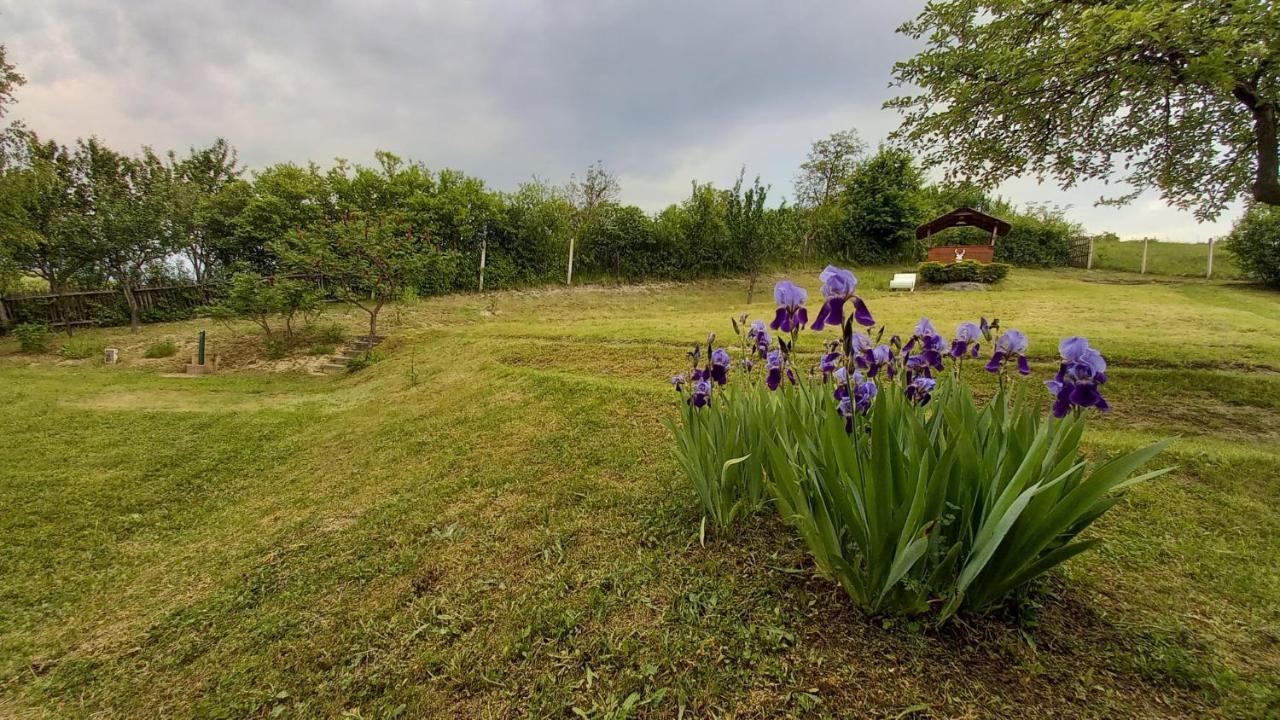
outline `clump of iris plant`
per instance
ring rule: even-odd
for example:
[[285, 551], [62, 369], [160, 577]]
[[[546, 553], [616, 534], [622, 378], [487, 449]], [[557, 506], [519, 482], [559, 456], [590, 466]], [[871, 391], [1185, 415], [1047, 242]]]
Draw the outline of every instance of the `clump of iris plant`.
[[[850, 271], [829, 265], [819, 276], [824, 303], [808, 326], [807, 291], [788, 280], [776, 284], [773, 322], [733, 318], [745, 372], [730, 384], [731, 354], [711, 337], [690, 352], [691, 370], [671, 380], [682, 397], [680, 422], [669, 423], [677, 442], [677, 454], [703, 506], [705, 520], [721, 531], [770, 505], [797, 531], [823, 574], [836, 580], [858, 606], [871, 614], [930, 615], [940, 624], [961, 611], [980, 612], [997, 605], [1040, 575], [1097, 542], [1075, 537], [1112, 506], [1128, 486], [1166, 471], [1134, 475], [1165, 446], [1164, 442], [1093, 465], [1078, 448], [1090, 410], [1109, 410], [1100, 388], [1107, 382], [1107, 361], [1085, 338], [1069, 337], [1060, 343], [1061, 364], [1055, 377], [1045, 383], [1054, 398], [1049, 418], [1021, 378], [1031, 374], [1028, 336], [1015, 329], [1002, 330], [998, 320], [962, 321], [948, 340], [924, 317], [908, 334], [886, 336], [856, 292], [858, 280]], [[964, 365], [991, 347], [985, 370], [998, 376], [999, 388], [981, 403], [967, 385]], [[806, 330], [821, 330], [830, 324], [842, 329], [838, 340], [816, 339], [805, 349]], [[964, 499], [959, 513], [954, 498]]]

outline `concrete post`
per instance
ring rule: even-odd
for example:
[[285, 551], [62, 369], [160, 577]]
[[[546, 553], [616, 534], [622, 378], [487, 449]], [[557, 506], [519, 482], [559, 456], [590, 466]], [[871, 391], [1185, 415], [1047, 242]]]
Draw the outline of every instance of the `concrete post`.
[[1206, 278], [1210, 279], [1212, 278], [1213, 266], [1215, 239], [1211, 237], [1209, 240], [1208, 254]]
[[1143, 243], [1143, 249], [1140, 274], [1145, 274], [1147, 267], [1148, 250], [1149, 242], [1148, 238], [1144, 238]]

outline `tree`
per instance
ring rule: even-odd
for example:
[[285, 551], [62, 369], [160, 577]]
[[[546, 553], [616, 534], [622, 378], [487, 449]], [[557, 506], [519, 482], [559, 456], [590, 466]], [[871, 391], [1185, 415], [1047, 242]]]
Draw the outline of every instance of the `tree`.
[[[14, 65], [8, 62], [5, 45], [0, 44], [0, 120], [4, 119], [8, 111], [7, 107], [15, 102], [14, 94], [17, 88], [25, 83], [25, 77], [19, 73]], [[0, 130], [0, 170], [7, 168], [15, 154], [26, 148], [20, 125], [11, 125]]]
[[1147, 188], [1157, 188], [1167, 201], [1207, 219], [1217, 216], [1229, 203], [1247, 194], [1266, 204], [1279, 205], [1277, 126], [1280, 116], [1280, 15], [1267, 0], [1147, 0], [1141, 3], [1118, 0], [943, 0], [931, 3], [899, 31], [927, 45], [915, 58], [894, 65], [897, 83], [920, 88], [919, 93], [898, 97], [885, 104], [903, 113], [903, 123], [895, 135], [925, 149], [924, 163], [945, 166], [988, 187], [1013, 176], [1053, 177], [1065, 188], [1089, 178], [1124, 181], [1136, 190], [1101, 202], [1125, 203]]
[[293, 233], [333, 222], [338, 218], [329, 184], [316, 165], [299, 166], [289, 162], [268, 167], [255, 174], [248, 198], [235, 197], [237, 185], [233, 182], [219, 194], [218, 201], [238, 202], [243, 199], [243, 205], [234, 222], [240, 257], [251, 260], [256, 267], [267, 272], [274, 272], [275, 255], [267, 251], [272, 244]]
[[861, 163], [850, 178], [841, 201], [843, 216], [842, 231], [835, 239], [838, 244], [835, 250], [847, 258], [865, 264], [885, 263], [901, 259], [905, 245], [914, 241], [914, 230], [924, 218], [922, 175], [912, 156], [902, 149], [883, 145], [875, 155]]
[[747, 303], [752, 303], [760, 271], [763, 267], [766, 253], [766, 216], [764, 205], [769, 187], [761, 185], [758, 175], [750, 188], [743, 190], [745, 171], [744, 167], [732, 190], [727, 196], [725, 212], [730, 241], [735, 249], [741, 266], [748, 276]]
[[598, 219], [605, 206], [616, 202], [620, 194], [620, 187], [614, 175], [603, 167], [602, 163], [598, 162], [589, 166], [581, 182], [572, 174], [566, 190], [566, 195], [574, 210], [572, 215], [567, 278], [567, 284], [572, 284], [573, 262], [575, 242], [581, 238], [587, 228]]
[[813, 143], [806, 160], [801, 166], [794, 183], [797, 205], [804, 209], [806, 224], [801, 247], [801, 256], [807, 258], [811, 245], [825, 239], [829, 241], [839, 217], [838, 200], [858, 164], [865, 157], [866, 145], [854, 129], [834, 133]]
[[6, 255], [24, 271], [42, 278], [54, 294], [69, 289], [76, 278], [94, 264], [96, 258], [84, 232], [84, 219], [88, 216], [82, 184], [81, 160], [65, 147], [53, 142], [42, 142], [33, 134], [25, 134], [24, 163], [19, 166], [10, 166], [0, 173], [0, 242], [6, 249]]
[[702, 184], [693, 181], [690, 197], [684, 201], [677, 216], [680, 221], [680, 236], [684, 244], [689, 270], [693, 275], [724, 275], [727, 271], [738, 269], [738, 259], [729, 239], [728, 227], [725, 220], [724, 195], [710, 183]]
[[832, 134], [813, 143], [806, 160], [801, 166], [794, 183], [797, 205], [810, 209], [828, 205], [836, 200], [867, 150], [866, 144], [853, 129]]
[[196, 282], [201, 283], [207, 282], [233, 231], [223, 215], [225, 197], [218, 197], [227, 187], [238, 180], [243, 170], [239, 167], [236, 151], [221, 137], [206, 148], [191, 148], [186, 157], [179, 161], [171, 150], [168, 157], [174, 179], [172, 202], [177, 244], [191, 265]]
[[494, 235], [500, 242], [498, 247], [490, 246], [491, 257], [495, 250], [502, 250], [522, 276], [522, 280], [530, 282], [549, 282], [559, 271], [558, 264], [569, 244], [573, 209], [561, 188], [536, 178], [520, 185], [515, 192], [504, 196], [501, 204], [505, 214], [504, 223], [508, 232]]
[[178, 250], [177, 228], [173, 220], [174, 169], [147, 147], [137, 159], [122, 155], [92, 138], [79, 143], [78, 153], [85, 165], [86, 188], [91, 208], [88, 224], [88, 234], [108, 278], [121, 289], [129, 309], [131, 330], [137, 333], [141, 324], [141, 308], [135, 291], [144, 284], [147, 266], [163, 259]]
[[1280, 288], [1280, 209], [1254, 203], [1233, 228], [1227, 239], [1227, 246], [1245, 274], [1270, 286]]
[[369, 339], [376, 338], [378, 314], [386, 304], [403, 296], [405, 291], [418, 285], [440, 253], [420, 242], [407, 222], [398, 215], [351, 213], [333, 223], [308, 230], [296, 230], [275, 246], [280, 256], [299, 270], [322, 277], [325, 285], [341, 299], [363, 310], [369, 317]]

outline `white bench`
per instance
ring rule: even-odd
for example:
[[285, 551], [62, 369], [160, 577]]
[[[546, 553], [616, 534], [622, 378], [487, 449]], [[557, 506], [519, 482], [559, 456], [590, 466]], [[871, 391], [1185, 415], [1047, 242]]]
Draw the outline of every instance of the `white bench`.
[[917, 273], [896, 273], [893, 277], [890, 283], [890, 290], [908, 290], [914, 292], [917, 280]]

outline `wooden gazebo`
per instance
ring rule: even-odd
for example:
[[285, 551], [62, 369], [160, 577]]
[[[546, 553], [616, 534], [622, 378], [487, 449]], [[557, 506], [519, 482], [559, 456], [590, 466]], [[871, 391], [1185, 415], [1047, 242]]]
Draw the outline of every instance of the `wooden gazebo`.
[[967, 260], [988, 263], [993, 261], [995, 240], [1008, 234], [1013, 227], [1007, 222], [969, 207], [960, 207], [918, 227], [916, 231], [917, 240], [927, 240], [934, 234], [953, 227], [974, 227], [990, 232], [990, 242], [985, 245], [941, 245], [928, 248], [928, 260], [932, 262], [953, 263], [962, 260]]

